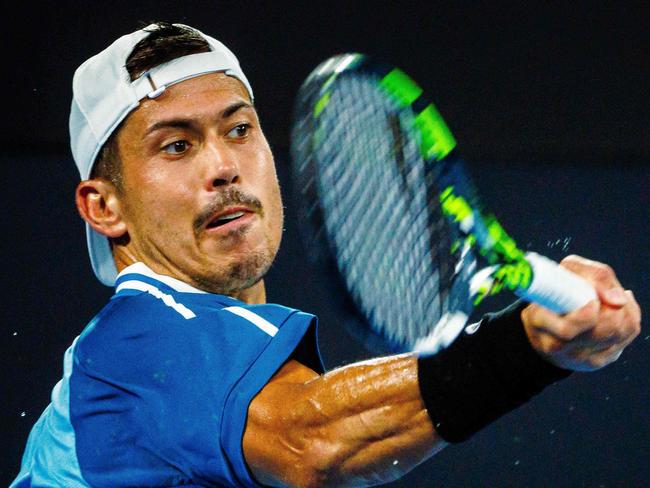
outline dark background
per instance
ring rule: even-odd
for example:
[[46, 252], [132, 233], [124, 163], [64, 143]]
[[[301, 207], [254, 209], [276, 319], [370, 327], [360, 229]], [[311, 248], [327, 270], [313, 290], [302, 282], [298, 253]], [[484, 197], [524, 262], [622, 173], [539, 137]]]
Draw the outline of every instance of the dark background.
[[[135, 29], [138, 21], [163, 20], [186, 22], [222, 40], [236, 53], [254, 89], [264, 128], [275, 152], [287, 206], [287, 228], [281, 253], [266, 282], [271, 300], [320, 314], [322, 348], [329, 368], [366, 355], [342, 329], [322, 278], [311, 273], [297, 235], [288, 169], [288, 130], [293, 97], [301, 81], [322, 59], [338, 52], [357, 51], [380, 55], [410, 73], [432, 95], [460, 143], [484, 198], [521, 245], [559, 258], [570, 251], [612, 264], [624, 285], [634, 290], [643, 309], [650, 303], [648, 218], [650, 173], [647, 163], [650, 153], [650, 9], [640, 3], [552, 2], [537, 3], [467, 2], [133, 2], [51, 2], [4, 12], [1, 138], [5, 232], [2, 242], [2, 322], [4, 368], [2, 424], [6, 429], [0, 483], [6, 484], [16, 475], [28, 431], [48, 402], [51, 388], [61, 376], [63, 352], [112, 292], [94, 279], [86, 254], [83, 227], [74, 207], [73, 194], [78, 178], [68, 147], [67, 124], [73, 71], [79, 64], [120, 36]], [[393, 486], [648, 486], [650, 475], [650, 332], [645, 330], [617, 363], [595, 374], [576, 374], [461, 445], [449, 448]], [[496, 309], [505, 298], [491, 303]]]

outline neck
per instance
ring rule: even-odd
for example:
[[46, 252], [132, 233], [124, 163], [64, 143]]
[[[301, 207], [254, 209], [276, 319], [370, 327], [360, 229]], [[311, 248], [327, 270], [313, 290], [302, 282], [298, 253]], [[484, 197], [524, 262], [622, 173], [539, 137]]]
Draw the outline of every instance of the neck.
[[252, 286], [244, 290], [232, 294], [232, 297], [244, 302], [248, 304], [262, 304], [266, 303], [266, 297], [264, 280], [262, 279]]

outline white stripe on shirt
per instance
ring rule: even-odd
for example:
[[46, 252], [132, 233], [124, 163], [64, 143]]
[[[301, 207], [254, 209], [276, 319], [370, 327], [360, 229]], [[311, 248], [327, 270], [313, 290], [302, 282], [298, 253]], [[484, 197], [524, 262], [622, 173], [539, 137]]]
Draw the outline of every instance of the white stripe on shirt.
[[152, 285], [136, 280], [129, 280], [124, 282], [123, 282], [117, 287], [116, 292], [117, 293], [124, 289], [132, 289], [149, 293], [156, 298], [162, 300], [165, 305], [172, 308], [186, 319], [196, 318], [195, 313], [182, 304], [177, 303], [171, 295], [164, 293], [156, 287]]
[[262, 317], [244, 308], [236, 306], [231, 307], [227, 307], [223, 309], [228, 311], [245, 319], [249, 321], [266, 333], [272, 337], [276, 335], [279, 329]]

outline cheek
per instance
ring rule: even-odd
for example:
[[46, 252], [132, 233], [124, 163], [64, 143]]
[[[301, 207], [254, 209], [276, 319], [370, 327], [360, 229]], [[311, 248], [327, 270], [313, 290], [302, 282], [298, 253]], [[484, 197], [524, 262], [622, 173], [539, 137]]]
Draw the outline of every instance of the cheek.
[[182, 222], [186, 213], [183, 195], [184, 191], [182, 182], [176, 179], [172, 185], [166, 184], [169, 180], [158, 177], [143, 179], [137, 185], [130, 189], [130, 195], [127, 212], [136, 233], [142, 234], [146, 232], [149, 239], [157, 237], [152, 233], [159, 231], [176, 234], [181, 227]]
[[263, 205], [265, 225], [264, 226], [264, 232], [268, 241], [273, 247], [277, 247], [281, 238], [283, 225], [283, 208], [281, 194], [279, 184], [274, 172], [267, 171], [263, 174], [258, 174], [258, 178], [253, 188], [251, 188], [251, 193], [259, 198]]
[[279, 246], [284, 226], [284, 217], [282, 201], [280, 189], [277, 179], [274, 184], [274, 190], [272, 196], [271, 210], [272, 214], [272, 218], [270, 219], [271, 225], [271, 230], [276, 246]]
[[255, 153], [255, 160], [257, 161], [251, 183], [256, 190], [257, 196], [261, 198], [263, 203], [267, 207], [264, 211], [268, 213], [269, 220], [275, 222], [282, 221], [283, 217], [282, 199], [274, 161], [270, 149], [266, 144]]
[[281, 222], [283, 218], [283, 211], [281, 191], [275, 171], [274, 170], [268, 172], [263, 179], [266, 195], [265, 195], [268, 202], [269, 210], [271, 212], [271, 216], [274, 222], [280, 221]]

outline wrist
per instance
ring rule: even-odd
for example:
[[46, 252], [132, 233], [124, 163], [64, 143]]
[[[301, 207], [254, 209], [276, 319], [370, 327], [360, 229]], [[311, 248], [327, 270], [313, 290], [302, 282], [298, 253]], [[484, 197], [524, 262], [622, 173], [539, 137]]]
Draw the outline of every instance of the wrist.
[[470, 334], [465, 332], [448, 348], [433, 356], [423, 356], [418, 359], [418, 373], [422, 397], [435, 429], [442, 438], [449, 442], [459, 442], [467, 439], [479, 430], [506, 413], [523, 404], [550, 384], [568, 376], [571, 372], [557, 367], [543, 359], [531, 346], [521, 320], [521, 312], [527, 303], [517, 302], [500, 312], [486, 315], [477, 330]]

